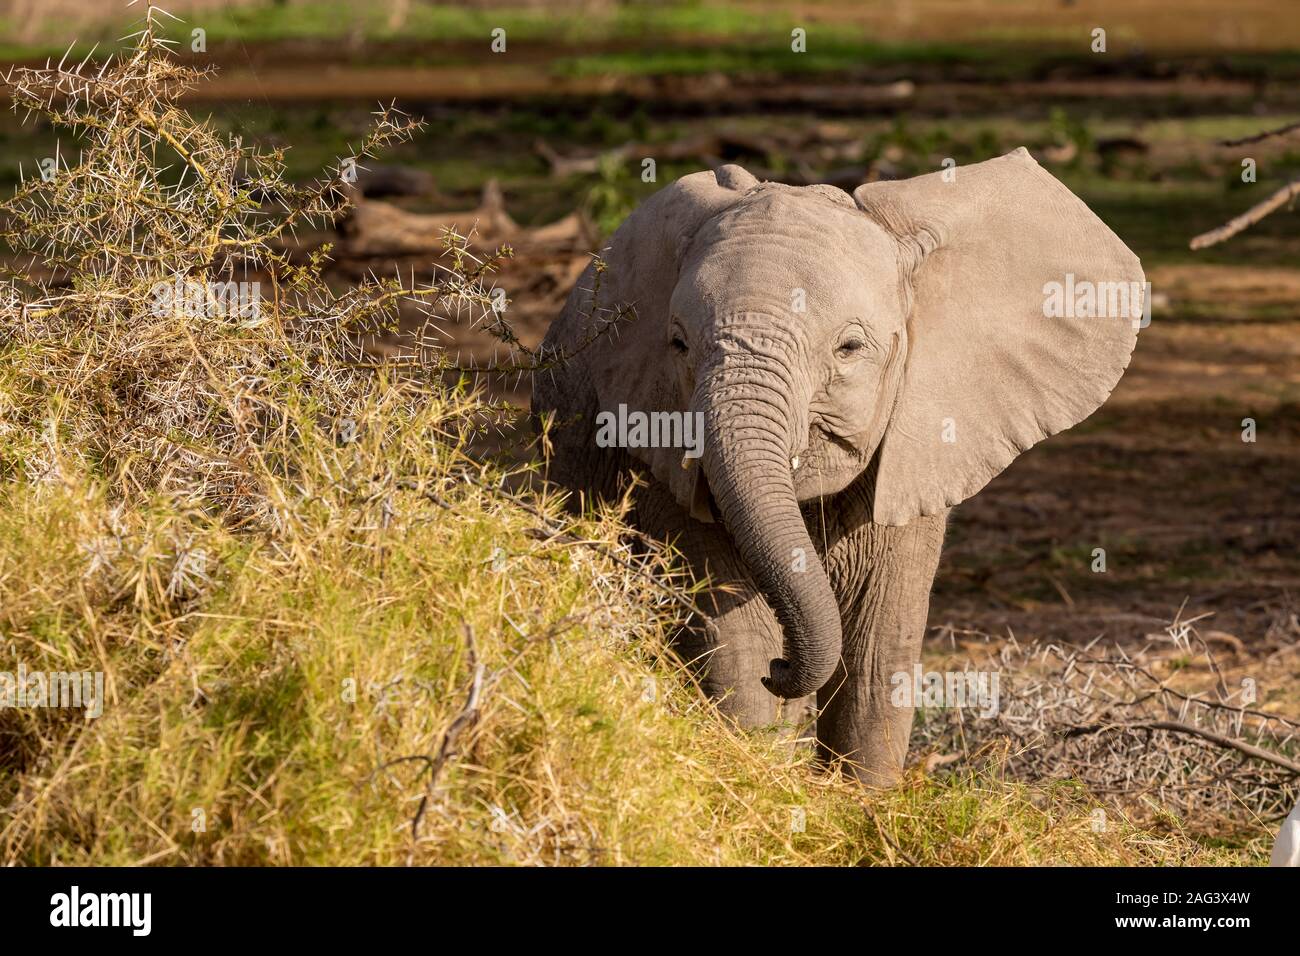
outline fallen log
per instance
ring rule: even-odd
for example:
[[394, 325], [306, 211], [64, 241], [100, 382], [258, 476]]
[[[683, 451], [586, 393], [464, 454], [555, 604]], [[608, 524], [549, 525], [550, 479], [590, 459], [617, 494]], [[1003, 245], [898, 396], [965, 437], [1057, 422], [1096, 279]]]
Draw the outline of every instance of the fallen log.
[[467, 237], [472, 232], [479, 243], [495, 243], [508, 240], [519, 232], [519, 227], [505, 211], [503, 199], [497, 182], [493, 179], [485, 186], [479, 206], [466, 211], [428, 214], [413, 213], [382, 201], [360, 199], [346, 217], [336, 225], [343, 240], [343, 252], [355, 256], [394, 256], [419, 253], [441, 249], [448, 230]]
[[449, 230], [471, 239], [475, 245], [497, 245], [505, 242], [532, 251], [580, 249], [588, 251], [598, 238], [585, 217], [575, 212], [556, 221], [536, 228], [522, 228], [508, 214], [498, 185], [494, 179], [485, 186], [479, 205], [471, 210], [427, 214], [411, 212], [386, 202], [358, 198], [354, 208], [336, 227], [343, 241], [341, 251], [345, 256], [358, 257], [399, 256], [432, 253], [443, 248], [445, 236]]

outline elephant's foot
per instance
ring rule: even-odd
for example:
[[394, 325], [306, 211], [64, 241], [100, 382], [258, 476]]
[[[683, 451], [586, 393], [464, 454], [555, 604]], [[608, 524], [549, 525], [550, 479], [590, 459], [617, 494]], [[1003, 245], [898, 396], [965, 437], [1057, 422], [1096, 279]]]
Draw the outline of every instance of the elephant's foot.
[[891, 685], [873, 686], [867, 682], [846, 678], [842, 669], [819, 696], [821, 710], [817, 723], [817, 747], [819, 758], [828, 764], [839, 762], [846, 775], [869, 787], [886, 788], [894, 785], [901, 775], [906, 760], [914, 708], [897, 706], [891, 701]]

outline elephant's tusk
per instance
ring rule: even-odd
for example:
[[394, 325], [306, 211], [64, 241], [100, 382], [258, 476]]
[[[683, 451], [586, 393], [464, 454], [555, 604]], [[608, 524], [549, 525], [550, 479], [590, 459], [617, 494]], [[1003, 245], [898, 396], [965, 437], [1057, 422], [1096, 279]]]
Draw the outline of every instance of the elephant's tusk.
[[684, 454], [681, 461], [680, 467], [684, 470], [690, 471], [697, 459], [692, 457], [688, 454]]

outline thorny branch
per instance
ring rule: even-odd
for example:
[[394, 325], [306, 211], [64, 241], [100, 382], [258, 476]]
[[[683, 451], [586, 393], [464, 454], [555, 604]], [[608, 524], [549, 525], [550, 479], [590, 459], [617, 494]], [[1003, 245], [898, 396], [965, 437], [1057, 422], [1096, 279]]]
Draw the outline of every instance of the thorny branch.
[[[8, 72], [14, 106], [76, 136], [81, 152], [60, 152], [0, 207], [0, 234], [32, 262], [0, 283], [0, 338], [22, 361], [10, 371], [29, 387], [0, 412], [0, 428], [33, 436], [24, 468], [33, 479], [57, 478], [64, 448], [89, 449], [119, 494], [165, 492], [191, 498], [231, 520], [274, 528], [289, 516], [284, 487], [302, 484], [290, 465], [308, 441], [337, 448], [368, 428], [387, 433], [374, 406], [380, 395], [405, 397], [402, 414], [418, 415], [445, 373], [464, 372], [443, 348], [425, 348], [410, 362], [377, 362], [364, 343], [399, 327], [403, 304], [415, 304], [427, 320], [481, 324], [522, 359], [492, 371], [545, 371], [573, 356], [530, 352], [505, 321], [487, 283], [510, 249], [476, 255], [468, 238], [447, 230], [443, 256], [429, 281], [372, 275], [351, 289], [336, 291], [321, 277], [328, 247], [299, 262], [281, 242], [300, 224], [329, 222], [348, 207], [347, 169], [359, 158], [409, 138], [424, 125], [391, 107], [381, 107], [360, 147], [306, 188], [285, 182], [283, 152], [263, 152], [196, 120], [177, 105], [178, 97], [207, 74], [175, 62], [159, 26], [164, 13], [152, 6], [130, 49], [99, 64], [60, 62]], [[492, 425], [493, 404], [480, 401], [434, 426], [451, 444]], [[593, 293], [594, 339], [612, 329], [623, 313], [595, 309], [603, 265], [597, 260]], [[236, 310], [213, 309], [236, 284], [255, 290]], [[45, 412], [51, 394], [69, 411], [52, 424]], [[160, 305], [160, 290], [178, 290]]]
[[1181, 657], [1198, 646], [1210, 674], [1222, 673], [1194, 623], [1177, 618], [1146, 646], [1131, 653], [1116, 645], [1099, 656], [1093, 646], [1072, 649], [1041, 642], [1022, 644], [1012, 638], [997, 650], [987, 666], [1000, 672], [1000, 700], [996, 715], [977, 719], [959, 709], [923, 709], [911, 739], [919, 759], [957, 769], [998, 761], [1004, 774], [1019, 780], [1077, 780], [1091, 792], [1135, 805], [1147, 794], [1154, 794], [1163, 805], [1199, 817], [1209, 814], [1234, 827], [1286, 815], [1300, 793], [1300, 722], [1250, 707], [1254, 696], [1227, 692], [1220, 677], [1214, 692], [1192, 693], [1172, 688], [1153, 671], [1162, 648]]

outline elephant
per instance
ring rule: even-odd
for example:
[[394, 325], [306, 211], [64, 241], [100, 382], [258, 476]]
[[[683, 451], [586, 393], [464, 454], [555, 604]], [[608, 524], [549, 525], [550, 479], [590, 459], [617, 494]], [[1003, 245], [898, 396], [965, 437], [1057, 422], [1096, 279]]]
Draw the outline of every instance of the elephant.
[[[745, 728], [815, 725], [816, 753], [868, 787], [891, 786], [903, 771], [914, 710], [890, 693], [919, 659], [948, 513], [1038, 442], [1085, 419], [1111, 394], [1134, 349], [1147, 287], [1139, 259], [1086, 205], [1021, 148], [1001, 157], [903, 180], [864, 183], [855, 190], [761, 182], [737, 164], [689, 174], [653, 194], [632, 212], [580, 280], [540, 346], [549, 370], [533, 376], [533, 416], [547, 434], [546, 478], [566, 489], [576, 510], [631, 493], [630, 520], [644, 536], [673, 544], [691, 572], [709, 581], [696, 615], [672, 642], [720, 710]], [[670, 440], [601, 440], [601, 427], [630, 411], [672, 413], [700, 424], [698, 450]]]

